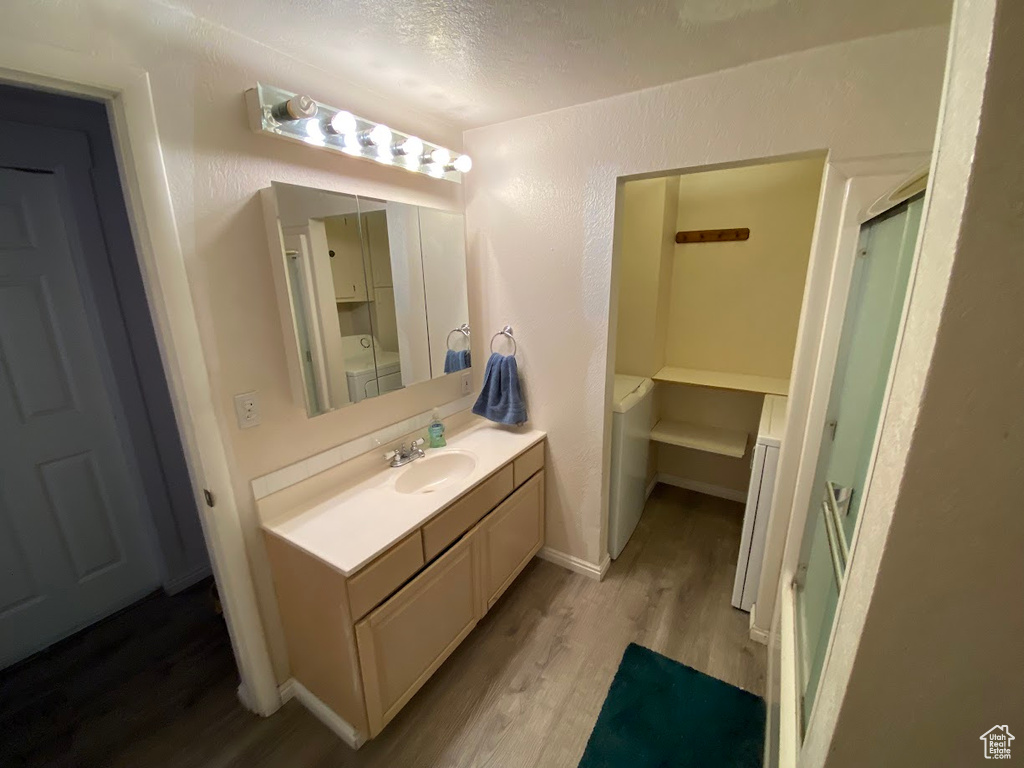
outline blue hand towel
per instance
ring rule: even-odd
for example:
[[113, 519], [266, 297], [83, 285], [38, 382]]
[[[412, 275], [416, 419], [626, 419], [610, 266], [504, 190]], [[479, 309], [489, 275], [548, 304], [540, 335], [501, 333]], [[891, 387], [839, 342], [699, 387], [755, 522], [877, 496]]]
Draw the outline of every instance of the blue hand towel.
[[520, 386], [517, 364], [514, 356], [505, 356], [498, 353], [492, 353], [487, 361], [482, 389], [478, 399], [473, 408], [473, 413], [502, 424], [517, 425], [524, 423], [527, 419], [527, 413]]
[[470, 368], [471, 367], [470, 350], [459, 350], [459, 351], [448, 349], [446, 353], [444, 364], [444, 373], [447, 374]]

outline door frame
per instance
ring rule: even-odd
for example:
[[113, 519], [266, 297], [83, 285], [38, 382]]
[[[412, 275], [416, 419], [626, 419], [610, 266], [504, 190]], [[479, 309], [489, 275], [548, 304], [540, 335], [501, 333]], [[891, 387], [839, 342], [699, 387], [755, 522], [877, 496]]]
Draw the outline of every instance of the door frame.
[[[264, 717], [279, 709], [281, 702], [262, 625], [231, 480], [224, 438], [218, 419], [191, 293], [161, 147], [149, 75], [145, 70], [100, 60], [61, 48], [17, 41], [0, 49], [0, 82], [97, 100], [106, 103], [137, 255], [165, 371], [192, 486], [241, 680], [238, 692], [241, 703]], [[207, 488], [216, 504], [212, 508], [205, 503]]]
[[[794, 364], [794, 380], [798, 366], [806, 372], [802, 380], [809, 388], [802, 428], [794, 435], [789, 434], [794, 425], [792, 408], [787, 416], [787, 435], [780, 460], [789, 459], [787, 484], [777, 481], [773, 498], [771, 527], [768, 535], [778, 549], [777, 571], [770, 573], [766, 554], [757, 603], [766, 599], [766, 590], [772, 591], [772, 616], [765, 615], [758, 604], [758, 619], [770, 620], [769, 645], [768, 698], [779, 696], [779, 733], [767, 734], [766, 747], [776, 750], [779, 765], [795, 765], [801, 748], [798, 663], [793, 582], [799, 563], [800, 550], [814, 489], [813, 485], [825, 426], [842, 331], [857, 254], [861, 226], [880, 212], [870, 210], [878, 199], [893, 190], [930, 161], [927, 152], [904, 155], [835, 162], [828, 165], [834, 176], [830, 181], [841, 194], [841, 203], [837, 206], [835, 236], [823, 244], [830, 251], [831, 266], [823, 308], [814, 332], [798, 340], [797, 358]], [[916, 260], [909, 280], [912, 286]], [[825, 663], [831, 650], [830, 637]]]

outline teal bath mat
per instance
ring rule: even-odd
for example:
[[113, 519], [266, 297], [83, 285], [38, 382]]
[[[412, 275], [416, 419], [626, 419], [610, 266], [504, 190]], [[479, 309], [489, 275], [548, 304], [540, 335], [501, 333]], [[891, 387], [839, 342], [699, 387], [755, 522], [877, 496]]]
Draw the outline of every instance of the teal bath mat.
[[713, 678], [636, 644], [630, 644], [625, 651], [580, 763], [580, 768], [761, 768], [765, 722], [765, 703], [760, 697]]

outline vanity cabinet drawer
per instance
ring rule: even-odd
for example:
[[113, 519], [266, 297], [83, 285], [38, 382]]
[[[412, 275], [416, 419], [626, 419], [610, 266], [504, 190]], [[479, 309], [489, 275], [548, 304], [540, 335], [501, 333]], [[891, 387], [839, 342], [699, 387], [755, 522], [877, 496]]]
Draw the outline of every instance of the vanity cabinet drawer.
[[478, 550], [474, 546], [474, 535], [463, 539], [400, 591], [355, 626], [370, 735], [375, 737], [429, 678], [474, 627], [479, 617], [479, 584], [476, 578]]
[[544, 535], [545, 494], [544, 471], [539, 471], [483, 521], [475, 533], [482, 551], [482, 584], [484, 604], [488, 611], [542, 546]]
[[438, 555], [450, 544], [479, 521], [513, 490], [513, 467], [510, 463], [484, 481], [475, 489], [451, 505], [422, 528], [424, 557], [427, 562]]
[[420, 531], [417, 530], [371, 562], [348, 580], [347, 586], [352, 620], [357, 621], [375, 607], [424, 566], [423, 550]]
[[514, 460], [514, 486], [518, 488], [540, 469], [544, 466], [545, 450], [544, 441], [526, 451], [520, 456]]

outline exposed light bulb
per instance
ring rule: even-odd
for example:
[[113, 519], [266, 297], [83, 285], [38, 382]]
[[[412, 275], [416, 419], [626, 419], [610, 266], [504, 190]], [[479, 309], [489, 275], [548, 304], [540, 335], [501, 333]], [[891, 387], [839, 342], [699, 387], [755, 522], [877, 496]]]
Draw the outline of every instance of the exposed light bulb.
[[354, 136], [359, 145], [365, 148], [378, 148], [378, 154], [390, 154], [392, 135], [391, 129], [382, 124], [377, 124], [372, 129], [361, 131]]
[[393, 135], [391, 130], [387, 125], [379, 124], [369, 131], [369, 137], [371, 144], [383, 150], [389, 150], [392, 142]]
[[450, 162], [451, 156], [449, 150], [442, 148], [436, 148], [429, 153], [430, 161], [442, 167], [446, 165]]
[[328, 130], [332, 133], [338, 135], [343, 135], [355, 133], [357, 129], [357, 124], [356, 119], [350, 112], [344, 111], [339, 111], [332, 116], [328, 124]]
[[455, 152], [417, 137], [394, 132], [386, 125], [362, 118], [346, 110], [318, 103], [308, 95], [289, 92], [258, 83], [255, 92], [259, 102], [259, 123], [262, 131], [362, 159], [399, 167], [412, 172], [456, 182], [473, 168], [473, 161], [468, 155]]
[[393, 154], [403, 156], [414, 160], [418, 160], [424, 149], [424, 144], [422, 140], [415, 136], [411, 136], [400, 140], [393, 145]]
[[361, 155], [363, 147], [358, 134], [353, 133], [349, 133], [341, 136], [342, 151], [351, 155]]
[[324, 143], [325, 137], [319, 121], [314, 118], [311, 118], [306, 121], [304, 128], [306, 134], [310, 141], [317, 143]]

